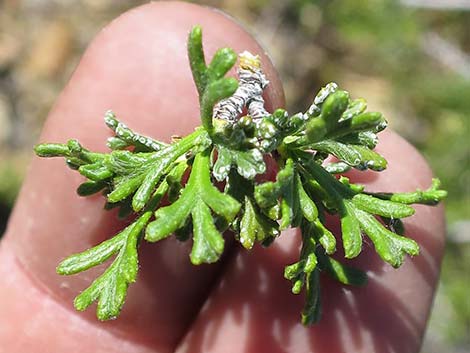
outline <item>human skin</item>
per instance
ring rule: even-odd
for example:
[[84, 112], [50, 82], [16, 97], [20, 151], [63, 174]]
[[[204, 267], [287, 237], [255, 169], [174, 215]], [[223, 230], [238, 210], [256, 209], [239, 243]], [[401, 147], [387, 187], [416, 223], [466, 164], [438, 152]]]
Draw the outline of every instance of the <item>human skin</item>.
[[[420, 244], [421, 256], [407, 259], [401, 269], [395, 270], [378, 258], [370, 241], [365, 240], [362, 254], [351, 263], [368, 271], [370, 278], [367, 286], [360, 288], [346, 287], [322, 277], [323, 318], [319, 324], [308, 328], [300, 325], [300, 315], [304, 297], [290, 294], [290, 283], [283, 278], [283, 266], [297, 261], [299, 236], [295, 230], [285, 231], [269, 249], [258, 247], [248, 252], [231, 242], [221, 262], [212, 265], [192, 266], [189, 261], [190, 244], [182, 244], [171, 238], [156, 244], [143, 244], [140, 249], [140, 270], [137, 282], [130, 286], [126, 303], [118, 320], [99, 322], [94, 316], [93, 307], [83, 314], [73, 309], [72, 300], [104, 267], [74, 276], [62, 277], [55, 273], [55, 267], [65, 256], [85, 249], [110, 236], [122, 226], [113, 213], [103, 211], [103, 197], [79, 198], [74, 191], [83, 178], [65, 167], [62, 160], [42, 160], [34, 157], [0, 247], [0, 276], [2, 283], [0, 294], [0, 352], [97, 352], [197, 352], [418, 352], [424, 332], [438, 277], [444, 242], [444, 219], [442, 207], [416, 206], [417, 213], [404, 222], [408, 235]], [[262, 55], [263, 66], [270, 82], [265, 94], [268, 110], [284, 106], [283, 90], [274, 68], [256, 41], [234, 21], [217, 11], [189, 4], [176, 2], [158, 2], [139, 7], [122, 15], [103, 30], [90, 45], [75, 72], [50, 113], [40, 138], [41, 142], [62, 142], [74, 137], [91, 150], [106, 151], [105, 141], [111, 134], [101, 118], [110, 107], [122, 121], [137, 131], [168, 141], [171, 135], [185, 135], [199, 125], [197, 93], [192, 80], [186, 55], [186, 36], [193, 25], [202, 24], [205, 53], [209, 59], [218, 47], [231, 47], [237, 52], [248, 50]], [[350, 177], [372, 191], [408, 191], [429, 186], [432, 174], [425, 161], [411, 145], [392, 132], [381, 133], [377, 150], [389, 160], [389, 168], [383, 172], [352, 173]], [[329, 226], [337, 231], [339, 226], [333, 220]]]

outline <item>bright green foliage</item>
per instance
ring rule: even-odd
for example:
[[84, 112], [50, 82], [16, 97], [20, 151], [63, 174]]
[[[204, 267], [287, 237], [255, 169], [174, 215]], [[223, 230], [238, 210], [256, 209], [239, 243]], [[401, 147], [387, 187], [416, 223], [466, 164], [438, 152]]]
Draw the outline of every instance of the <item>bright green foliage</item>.
[[215, 54], [209, 66], [206, 65], [202, 44], [202, 29], [196, 25], [190, 33], [188, 41], [188, 55], [194, 81], [196, 85], [199, 95], [201, 119], [203, 127], [211, 134], [213, 128], [212, 115], [213, 106], [220, 100], [230, 96], [234, 93], [238, 86], [238, 81], [233, 78], [224, 78], [225, 74], [230, 70], [237, 60], [237, 55], [231, 48], [223, 48], [218, 50]]
[[[360, 270], [351, 268], [331, 257], [339, 246], [343, 247], [346, 258], [355, 258], [361, 253], [364, 235], [371, 240], [379, 257], [394, 267], [399, 267], [407, 254], [413, 256], [418, 254], [419, 248], [415, 241], [403, 235], [404, 229], [401, 219], [413, 215], [414, 210], [409, 204], [420, 203], [434, 205], [446, 196], [436, 179], [428, 190], [409, 193], [370, 193], [341, 174], [350, 169], [381, 171], [387, 167], [386, 160], [373, 150], [378, 142], [377, 134], [387, 126], [381, 113], [366, 112], [367, 105], [363, 99], [351, 100], [348, 93], [331, 83], [322, 89], [307, 112], [290, 115], [283, 108], [256, 120], [249, 116], [233, 117], [233, 121], [213, 118], [214, 105], [222, 99], [232, 96], [238, 87], [237, 79], [224, 77], [236, 62], [237, 56], [231, 49], [219, 49], [207, 66], [204, 57], [201, 28], [195, 26], [189, 35], [188, 55], [199, 97], [202, 126], [187, 136], [167, 144], [136, 133], [117, 120], [112, 112], [106, 112], [105, 121], [116, 135], [108, 140], [111, 153], [96, 153], [86, 150], [74, 139], [65, 144], [39, 144], [34, 150], [41, 157], [64, 157], [68, 165], [88, 179], [76, 190], [82, 197], [102, 191], [107, 197], [105, 208], [119, 207], [121, 218], [135, 212], [139, 216], [126, 228], [113, 237], [90, 249], [66, 258], [57, 268], [58, 274], [67, 275], [79, 273], [104, 262], [114, 256], [114, 261], [96, 280], [75, 299], [75, 308], [84, 311], [93, 301], [98, 301], [97, 318], [104, 320], [117, 316], [125, 300], [128, 285], [135, 281], [138, 268], [138, 246], [141, 240], [157, 242], [174, 234], [180, 241], [193, 240], [190, 259], [193, 264], [217, 262], [224, 250], [223, 231], [230, 229], [244, 248], [251, 249], [258, 243], [268, 247], [283, 230], [292, 227], [300, 227], [302, 243], [298, 261], [285, 267], [284, 276], [293, 283], [292, 292], [296, 294], [306, 290], [306, 303], [301, 315], [303, 324], [311, 324], [320, 320], [320, 274], [326, 273], [345, 285], [363, 285], [367, 276]], [[266, 172], [265, 158], [275, 159], [278, 168], [275, 180], [267, 181], [258, 177]], [[337, 215], [341, 225], [339, 241], [325, 225], [326, 215]], [[328, 156], [336, 156], [337, 162], [325, 162]], [[216, 186], [218, 181], [226, 183], [223, 191]], [[170, 203], [164, 206], [159, 203], [164, 198]], [[185, 174], [190, 177], [183, 183]]]
[[420, 190], [416, 190], [415, 192], [403, 193], [372, 193], [375, 197], [383, 199], [392, 201], [403, 204], [417, 204], [436, 205], [441, 200], [446, 197], [447, 193], [446, 191], [439, 189], [440, 185], [439, 179], [433, 178], [432, 183], [430, 188], [424, 191]]
[[237, 150], [230, 149], [219, 145], [217, 148], [217, 159], [213, 167], [213, 175], [218, 181], [222, 181], [227, 178], [232, 166], [236, 166], [238, 173], [246, 179], [252, 179], [259, 174], [263, 174], [266, 170], [266, 166], [263, 159], [263, 155], [259, 149]]
[[211, 210], [229, 222], [235, 218], [240, 208], [240, 204], [230, 196], [219, 191], [211, 182], [210, 173], [209, 154], [207, 150], [196, 155], [189, 179], [177, 201], [168, 206], [158, 209], [155, 214], [156, 220], [149, 224], [146, 231], [146, 240], [153, 242], [158, 241], [170, 235], [178, 229], [183, 227], [190, 215], [192, 219], [194, 242], [190, 260], [195, 264], [216, 262], [224, 249], [224, 241], [222, 236], [215, 226]]
[[128, 285], [136, 280], [138, 265], [137, 247], [141, 232], [147, 223], [151, 215], [151, 212], [146, 212], [135, 222], [113, 238], [99, 245], [80, 254], [73, 255], [61, 263], [57, 269], [58, 274], [71, 274], [83, 271], [104, 261], [111, 256], [117, 253], [116, 257], [112, 265], [85, 290], [76, 297], [74, 303], [77, 310], [85, 310], [93, 301], [98, 300], [97, 317], [101, 320], [107, 320], [116, 317], [119, 313], [124, 303]]

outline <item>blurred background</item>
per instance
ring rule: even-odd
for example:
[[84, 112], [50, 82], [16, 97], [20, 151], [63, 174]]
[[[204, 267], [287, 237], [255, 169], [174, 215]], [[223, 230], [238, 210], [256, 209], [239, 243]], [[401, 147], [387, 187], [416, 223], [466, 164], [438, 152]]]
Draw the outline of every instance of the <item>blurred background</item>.
[[[383, 111], [393, 128], [402, 134], [424, 154], [450, 194], [447, 200], [448, 242], [441, 281], [422, 353], [457, 353], [470, 352], [470, 133], [470, 0], [291, 0], [279, 1], [257, 0], [226, 0], [222, 1], [193, 1], [223, 9], [242, 23], [254, 34], [271, 54], [284, 83], [288, 111], [304, 110], [311, 102], [312, 96], [326, 82], [335, 81], [354, 96], [367, 98], [371, 110]], [[42, 125], [56, 97], [69, 78], [87, 45], [98, 31], [115, 17], [127, 9], [145, 3], [145, 1], [101, 0], [0, 0], [0, 236], [3, 231]]]

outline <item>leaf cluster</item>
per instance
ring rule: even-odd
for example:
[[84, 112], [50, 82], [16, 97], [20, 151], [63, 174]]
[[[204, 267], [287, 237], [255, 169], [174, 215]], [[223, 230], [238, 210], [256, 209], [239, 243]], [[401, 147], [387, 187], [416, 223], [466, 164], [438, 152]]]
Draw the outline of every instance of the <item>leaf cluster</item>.
[[[380, 171], [386, 168], [386, 160], [375, 151], [378, 133], [386, 127], [386, 121], [380, 113], [366, 111], [366, 102], [362, 99], [350, 99], [349, 94], [331, 83], [320, 91], [307, 111], [291, 115], [282, 108], [260, 119], [253, 119], [249, 116], [236, 117], [233, 122], [213, 118], [214, 104], [233, 95], [238, 87], [238, 80], [226, 76], [238, 57], [230, 48], [219, 49], [207, 65], [204, 57], [201, 28], [196, 26], [188, 35], [188, 57], [199, 97], [202, 126], [189, 135], [167, 144], [136, 133], [119, 121], [111, 111], [105, 114], [105, 123], [116, 135], [107, 140], [111, 153], [95, 153], [84, 148], [75, 139], [63, 144], [39, 144], [34, 149], [40, 157], [64, 157], [68, 165], [88, 179], [76, 190], [81, 197], [101, 192], [106, 196], [106, 208], [120, 207], [120, 216], [137, 215], [130, 225], [113, 237], [92, 248], [66, 258], [57, 268], [58, 274], [69, 275], [79, 273], [104, 262], [114, 256], [112, 264], [75, 299], [75, 307], [82, 311], [97, 300], [97, 317], [104, 321], [118, 315], [124, 303], [128, 286], [136, 280], [138, 268], [138, 246], [142, 240], [153, 242], [163, 240], [173, 234], [181, 241], [192, 240], [191, 261], [194, 265], [217, 262], [224, 250], [224, 231], [231, 230], [242, 246], [249, 250], [257, 243], [268, 247], [285, 228], [299, 227], [302, 239], [298, 262], [286, 266], [284, 276], [293, 283], [292, 292], [296, 294], [306, 290], [306, 302], [301, 321], [307, 325], [318, 321], [320, 314], [320, 273], [327, 273], [343, 284], [361, 285], [366, 282], [365, 274], [332, 257], [341, 242], [346, 259], [356, 258], [362, 251], [365, 236], [371, 240], [379, 256], [393, 267], [400, 267], [406, 255], [417, 255], [420, 249], [415, 241], [403, 235], [403, 225], [400, 220], [414, 214], [413, 203], [437, 204], [446, 194], [435, 179], [429, 190], [407, 193], [369, 193], [360, 185], [354, 184], [341, 174], [352, 168]], [[327, 215], [337, 216], [341, 224], [341, 236], [337, 239], [325, 225]], [[261, 177], [266, 171], [266, 158], [274, 159], [278, 167], [275, 179], [267, 181]]]

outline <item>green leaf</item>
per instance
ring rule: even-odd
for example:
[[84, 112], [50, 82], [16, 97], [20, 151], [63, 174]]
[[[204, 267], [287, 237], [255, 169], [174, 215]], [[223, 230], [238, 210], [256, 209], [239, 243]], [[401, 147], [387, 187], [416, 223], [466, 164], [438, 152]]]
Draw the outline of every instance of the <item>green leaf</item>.
[[326, 85], [320, 89], [320, 90], [317, 94], [314, 99], [314, 101], [307, 112], [308, 116], [317, 116], [321, 111], [321, 109], [322, 105], [327, 98], [333, 93], [338, 90], [338, 86], [335, 82], [331, 82]]
[[359, 132], [357, 135], [357, 140], [358, 144], [360, 144], [372, 150], [373, 149], [377, 146], [378, 142], [378, 138], [377, 134], [371, 131], [362, 131], [364, 132]]
[[245, 178], [248, 179], [253, 179], [256, 175], [265, 173], [266, 169], [266, 165], [264, 161], [263, 156], [259, 149], [249, 149], [249, 150], [237, 153], [234, 154], [234, 162], [237, 167], [237, 172]]
[[282, 188], [282, 197], [280, 206], [281, 210], [280, 229], [283, 230], [287, 229], [293, 223], [294, 217], [298, 212], [299, 206], [298, 198], [296, 197], [295, 190], [294, 182], [293, 177], [289, 182], [285, 183]]
[[139, 211], [143, 208], [150, 198], [152, 193], [164, 174], [177, 159], [189, 151], [195, 145], [195, 141], [200, 136], [200, 132], [198, 129], [197, 131], [176, 143], [165, 148], [158, 152], [159, 159], [149, 168], [147, 173], [141, 184], [136, 191], [135, 196], [134, 194], [132, 205], [135, 212]]
[[348, 120], [350, 129], [353, 131], [361, 131], [370, 130], [374, 128], [378, 125], [384, 124], [385, 120], [382, 114], [378, 112], [367, 112], [355, 116]]
[[76, 169], [82, 165], [86, 164], [90, 164], [101, 161], [105, 158], [105, 155], [100, 153], [93, 153], [82, 147], [80, 143], [76, 140], [71, 139], [66, 144], [48, 143], [35, 145], [34, 149], [35, 153], [40, 157], [64, 157], [70, 167]]
[[361, 210], [371, 214], [374, 214], [389, 218], [401, 218], [408, 217], [414, 214], [415, 210], [411, 207], [407, 205], [401, 203], [390, 201], [384, 200], [371, 196], [364, 194], [357, 194], [352, 198], [352, 202], [355, 206]]
[[354, 211], [354, 207], [349, 200], [344, 200], [343, 205], [340, 211], [341, 223], [342, 236], [343, 244], [344, 249], [346, 258], [353, 258], [359, 255], [361, 251], [362, 247], [362, 237], [361, 232], [360, 225], [357, 219]]
[[342, 115], [342, 119], [350, 119], [359, 114], [363, 113], [367, 108], [367, 104], [366, 100], [365, 100], [361, 98], [353, 100], [349, 103], [348, 107]]
[[120, 150], [124, 149], [130, 145], [127, 142], [120, 138], [116, 137], [111, 137], [107, 139], [107, 147], [111, 149], [112, 150]]
[[186, 160], [184, 160], [176, 165], [172, 170], [166, 177], [166, 181], [168, 184], [168, 199], [170, 203], [171, 203], [178, 199], [183, 186], [182, 180], [188, 168], [188, 164]]
[[134, 153], [130, 151], [124, 150], [122, 151], [118, 150], [113, 152], [105, 158], [103, 162], [105, 166], [115, 174], [121, 177], [129, 175], [133, 175], [138, 174], [141, 169], [146, 169], [145, 167], [149, 165], [156, 160], [158, 160], [159, 156], [158, 152]]
[[213, 217], [210, 210], [221, 216], [229, 223], [235, 218], [240, 208], [240, 203], [230, 196], [221, 192], [212, 185], [210, 177], [210, 150], [196, 154], [189, 179], [177, 201], [170, 205], [157, 210], [155, 214], [155, 220], [148, 225], [145, 238], [151, 242], [161, 240], [177, 230], [184, 227], [190, 214], [192, 218], [194, 241], [191, 257], [192, 264], [210, 263], [217, 260], [223, 250], [223, 238], [215, 226]]
[[240, 242], [244, 248], [251, 249], [256, 241], [262, 242], [269, 238], [274, 238], [278, 236], [279, 232], [277, 223], [264, 216], [256, 207], [248, 197], [245, 197], [244, 212], [240, 223], [239, 236]]
[[336, 139], [340, 137], [359, 133], [371, 130], [377, 130], [382, 129], [382, 126], [387, 124], [387, 123], [382, 114], [377, 112], [367, 112], [355, 116], [349, 119], [340, 121], [334, 129], [328, 132], [327, 138], [332, 139]]
[[34, 148], [34, 151], [38, 157], [69, 157], [70, 155], [68, 146], [64, 144], [52, 143], [45, 143], [41, 144], [37, 144]]
[[164, 207], [158, 209], [155, 214], [155, 220], [148, 225], [145, 238], [147, 241], [154, 242], [161, 240], [172, 234], [178, 229], [184, 226], [187, 218], [190, 214], [194, 203], [192, 196], [193, 192], [188, 183], [183, 190], [179, 199], [171, 205]]
[[115, 237], [102, 243], [99, 245], [80, 254], [74, 255], [63, 261], [56, 271], [62, 274], [70, 274], [80, 272], [101, 263], [117, 252], [118, 253], [112, 265], [87, 288], [75, 298], [74, 305], [77, 310], [83, 311], [95, 301], [98, 301], [97, 312], [97, 317], [101, 320], [108, 320], [116, 317], [119, 313], [124, 303], [129, 284], [135, 281], [138, 269], [137, 245], [141, 233], [151, 217], [152, 212], [146, 212], [122, 232]]
[[89, 179], [93, 181], [100, 181], [111, 178], [112, 177], [114, 173], [110, 170], [101, 162], [95, 162], [97, 163], [88, 164], [80, 166], [78, 170], [80, 174], [81, 174]]
[[320, 293], [320, 285], [319, 270], [317, 269], [307, 276], [306, 283], [306, 302], [302, 312], [301, 317], [302, 324], [307, 326], [315, 323], [319, 321], [321, 316]]
[[143, 181], [145, 177], [145, 172], [137, 175], [131, 175], [125, 178], [121, 177], [118, 182], [115, 182], [114, 189], [112, 192], [107, 195], [108, 202], [113, 203], [119, 202], [125, 199], [139, 188]]
[[403, 262], [405, 253], [414, 256], [419, 254], [419, 245], [413, 240], [396, 234], [388, 230], [373, 216], [361, 210], [356, 210], [355, 212], [362, 230], [367, 234], [374, 244], [376, 251], [383, 260], [396, 268], [401, 266]]
[[99, 192], [108, 186], [109, 185], [105, 182], [99, 181], [98, 182], [92, 181], [88, 181], [81, 184], [80, 185], [77, 189], [77, 194], [81, 196], [88, 196]]
[[272, 207], [278, 203], [278, 199], [281, 194], [281, 189], [279, 183], [275, 182], [266, 182], [255, 186], [254, 196], [257, 203], [262, 209], [266, 209]]
[[435, 205], [442, 200], [447, 196], [447, 192], [440, 189], [440, 182], [438, 178], [433, 178], [431, 187], [424, 191], [418, 190], [414, 192], [404, 193], [371, 193], [374, 197], [399, 203], [404, 204], [418, 204]]
[[333, 254], [336, 250], [336, 239], [332, 233], [323, 225], [320, 219], [316, 219], [310, 226], [313, 233], [318, 241], [323, 247], [328, 254]]
[[228, 48], [222, 48], [217, 50], [213, 57], [211, 62], [208, 67], [206, 74], [209, 82], [217, 80], [225, 76], [225, 75], [233, 66], [237, 60], [237, 55], [232, 49]]
[[312, 234], [308, 226], [305, 222], [301, 222], [302, 242], [302, 248], [301, 248], [299, 261], [293, 264], [286, 266], [284, 272], [284, 277], [293, 282], [292, 291], [295, 294], [299, 294], [310, 274], [316, 269], [317, 263], [317, 258], [315, 252], [317, 246], [315, 237]]
[[272, 120], [279, 130], [281, 130], [288, 126], [287, 125], [289, 121], [289, 116], [286, 110], [278, 108], [273, 112], [272, 116]]
[[358, 169], [363, 170], [368, 168], [376, 171], [380, 171], [386, 168], [387, 163], [385, 159], [377, 153], [365, 147], [357, 145], [351, 145], [331, 140], [323, 140], [325, 141], [318, 142], [311, 145], [311, 148], [318, 151], [331, 154], [351, 166]]
[[330, 131], [336, 128], [339, 120], [347, 108], [349, 103], [349, 95], [346, 91], [338, 90], [329, 95], [326, 99], [322, 105], [320, 118], [325, 122], [327, 131]]
[[132, 229], [131, 225], [113, 237], [83, 252], [72, 255], [68, 257], [59, 264], [56, 270], [59, 275], [69, 275], [79, 273], [102, 263], [119, 251]]
[[193, 224], [193, 236], [194, 242], [190, 256], [191, 261], [195, 266], [203, 263], [212, 263], [217, 261], [222, 253], [224, 248], [224, 239], [215, 226], [213, 220], [209, 207], [201, 200], [198, 200], [191, 212]]
[[179, 158], [185, 154], [197, 144], [201, 143], [200, 140], [209, 138], [204, 130], [197, 130], [184, 138], [173, 144], [168, 146], [157, 152], [145, 153], [134, 153], [127, 151], [113, 151], [110, 157], [105, 160], [105, 165], [119, 177], [114, 178], [114, 189], [108, 196], [108, 201], [112, 203], [118, 202], [128, 197], [133, 194], [132, 205], [135, 212], [140, 211], [148, 202], [158, 183], [173, 167]]
[[327, 133], [327, 127], [325, 122], [321, 117], [317, 117], [312, 119], [307, 123], [305, 133], [306, 133], [307, 141], [311, 143], [315, 143], [321, 141]]
[[220, 182], [224, 181], [228, 177], [233, 161], [233, 157], [231, 153], [230, 149], [219, 146], [217, 146], [217, 159], [213, 166], [212, 173], [215, 178]]
[[351, 166], [343, 162], [339, 162], [335, 163], [329, 163], [324, 166], [325, 170], [332, 174], [341, 174], [345, 173], [351, 169]]
[[107, 111], [104, 118], [106, 125], [116, 133], [116, 137], [108, 139], [108, 146], [112, 149], [121, 149], [130, 146], [135, 147], [135, 151], [142, 151], [146, 152], [153, 151], [157, 151], [167, 146], [165, 143], [155, 140], [151, 138], [134, 132], [124, 124], [122, 122], [118, 121], [115, 115], [112, 111]]
[[199, 26], [194, 26], [191, 31], [189, 35], [187, 44], [189, 61], [194, 81], [196, 85], [200, 98], [203, 94], [207, 83], [206, 69], [207, 71], [202, 43], [202, 28]]
[[[365, 186], [361, 184], [357, 184], [353, 183], [350, 182], [349, 178], [348, 178], [344, 176], [340, 176], [338, 180], [340, 183], [346, 186], [352, 191], [357, 194], [363, 193]], [[348, 199], [350, 198], [349, 196]]]
[[303, 187], [301, 178], [297, 174], [297, 190], [299, 201], [301, 211], [303, 215], [309, 222], [313, 222], [318, 216], [318, 210], [316, 206], [314, 201], [310, 198]]
[[282, 218], [281, 225], [281, 229], [288, 226], [294, 214], [294, 209], [298, 209], [298, 198], [295, 194], [294, 181], [295, 176], [293, 159], [288, 159], [285, 164], [285, 165], [278, 173], [276, 177], [276, 182], [266, 182], [255, 186], [254, 193], [254, 197], [261, 209], [267, 209], [276, 205], [281, 197], [281, 212]]
[[226, 179], [228, 175], [232, 165], [235, 165], [238, 173], [246, 179], [253, 179], [257, 174], [262, 174], [266, 171], [266, 167], [262, 154], [259, 149], [250, 149], [243, 151], [230, 149], [219, 145], [217, 148], [218, 155], [212, 171], [213, 175], [218, 181], [222, 181]]
[[202, 97], [200, 110], [201, 112], [201, 119], [204, 127], [207, 131], [212, 132], [212, 114], [214, 105], [219, 101], [225, 98], [232, 96], [235, 92], [238, 87], [238, 81], [234, 78], [228, 77], [230, 78], [223, 78], [210, 82], [207, 86], [204, 92]]
[[214, 212], [220, 216], [224, 217], [227, 222], [231, 222], [236, 216], [240, 209], [240, 203], [230, 196], [221, 192], [215, 187], [210, 183], [209, 179], [205, 173], [202, 177], [204, 178], [200, 184], [205, 183], [201, 190], [200, 197]]
[[350, 147], [360, 155], [360, 163], [354, 167], [361, 170], [370, 169], [376, 171], [381, 171], [387, 168], [387, 162], [384, 157], [368, 148], [363, 146], [353, 145], [349, 145], [349, 149]]

